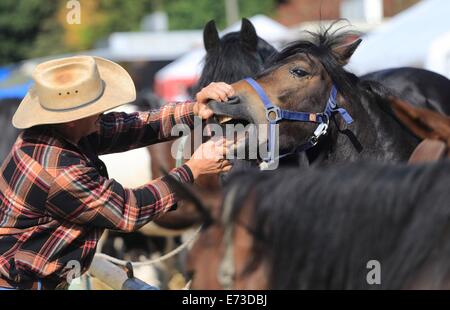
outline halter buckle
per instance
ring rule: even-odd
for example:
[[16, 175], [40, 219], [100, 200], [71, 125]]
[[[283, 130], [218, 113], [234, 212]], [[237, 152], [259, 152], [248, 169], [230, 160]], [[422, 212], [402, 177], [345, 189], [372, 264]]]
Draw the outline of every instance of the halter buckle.
[[327, 133], [328, 125], [327, 123], [321, 123], [316, 129], [314, 132], [314, 136], [318, 138], [323, 135]]
[[272, 107], [266, 109], [266, 118], [269, 122], [270, 123], [276, 123], [282, 119], [281, 113], [281, 109], [280, 108], [276, 106], [272, 106]]
[[327, 133], [328, 127], [328, 123], [321, 123], [316, 129], [314, 132], [314, 133], [310, 140], [311, 143], [314, 147], [319, 142], [319, 138]]

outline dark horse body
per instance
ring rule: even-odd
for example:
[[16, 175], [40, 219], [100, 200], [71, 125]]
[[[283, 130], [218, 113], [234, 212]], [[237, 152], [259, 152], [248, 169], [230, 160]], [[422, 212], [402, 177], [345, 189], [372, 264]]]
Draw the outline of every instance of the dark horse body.
[[443, 114], [450, 115], [450, 80], [439, 74], [423, 69], [407, 67], [402, 67], [376, 71], [360, 77], [363, 80], [376, 81], [391, 89], [396, 96], [416, 106], [430, 109], [439, 112]]
[[[444, 161], [423, 166], [389, 165], [377, 163], [355, 163], [326, 168], [306, 169], [299, 174], [297, 169], [283, 169], [267, 172], [246, 172], [232, 176], [221, 204], [212, 208], [211, 226], [205, 228], [189, 254], [187, 269], [193, 273], [192, 289], [223, 289], [222, 269], [231, 270], [231, 288], [236, 289], [449, 289], [450, 264], [450, 216], [448, 184], [450, 180], [450, 161]], [[373, 271], [377, 263], [379, 270], [379, 282], [373, 283]], [[231, 248], [234, 255], [230, 258], [226, 253]], [[226, 237], [231, 230], [232, 238]], [[230, 217], [224, 217], [229, 211]]]

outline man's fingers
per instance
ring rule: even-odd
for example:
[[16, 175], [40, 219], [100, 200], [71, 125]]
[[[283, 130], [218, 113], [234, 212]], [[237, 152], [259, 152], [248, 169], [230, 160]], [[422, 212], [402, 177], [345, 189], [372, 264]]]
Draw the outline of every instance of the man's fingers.
[[235, 91], [234, 90], [230, 85], [226, 85], [225, 89], [224, 90], [229, 98], [230, 97], [231, 97], [235, 95]]
[[226, 92], [234, 93], [234, 90], [232, 86], [223, 82], [218, 82], [220, 83], [217, 83], [219, 87], [225, 91]]
[[225, 90], [219, 89], [215, 91], [217, 95], [221, 100], [222, 101], [227, 101], [228, 99], [227, 92]]
[[228, 99], [228, 97], [230, 97], [234, 95], [234, 89], [229, 85], [225, 83], [221, 82], [217, 83], [216, 83], [211, 87], [213, 87], [212, 92], [213, 92], [223, 101], [227, 101]]
[[204, 95], [205, 98], [212, 99], [216, 101], [223, 101], [227, 100], [227, 96], [225, 92], [219, 91], [211, 91], [213, 92], [209, 92]]
[[228, 165], [224, 167], [220, 170], [223, 172], [227, 172], [231, 170], [233, 166], [232, 165]]
[[225, 159], [224, 158], [222, 166], [224, 167], [229, 166], [233, 165], [232, 164], [229, 160]]
[[228, 101], [228, 98], [234, 96], [235, 92], [231, 85], [229, 85], [223, 82], [213, 82], [204, 88], [198, 93], [196, 97], [198, 102], [204, 103], [209, 99], [215, 100], [218, 101]]
[[234, 90], [230, 85], [226, 84], [225, 83], [222, 87], [221, 85], [221, 93], [222, 91], [227, 98], [227, 100], [230, 96], [231, 97], [235, 95], [235, 91]]
[[210, 99], [212, 99], [216, 101], [222, 101], [220, 94], [216, 92], [212, 93], [209, 93], [204, 96]]

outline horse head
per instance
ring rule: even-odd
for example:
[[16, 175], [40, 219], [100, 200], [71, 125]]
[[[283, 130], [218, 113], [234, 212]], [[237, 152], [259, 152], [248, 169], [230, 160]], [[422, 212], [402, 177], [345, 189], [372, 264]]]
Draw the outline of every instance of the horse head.
[[[306, 141], [312, 136], [320, 124], [325, 122], [328, 127], [330, 119], [338, 111], [342, 111], [338, 107], [346, 109], [346, 118], [354, 108], [350, 103], [355, 101], [353, 88], [354, 84], [353, 75], [345, 71], [344, 67], [360, 43], [361, 39], [348, 43], [348, 34], [331, 35], [326, 33], [314, 35], [312, 40], [303, 40], [292, 43], [275, 56], [267, 68], [253, 79], [244, 79], [233, 84], [234, 88], [239, 99], [232, 105], [221, 105], [211, 101], [210, 105], [216, 115], [228, 117], [220, 117], [221, 124], [231, 119], [258, 124], [269, 124], [273, 118], [275, 123], [279, 124], [279, 150], [291, 150], [298, 146], [300, 141]], [[331, 99], [333, 106], [329, 106]]]

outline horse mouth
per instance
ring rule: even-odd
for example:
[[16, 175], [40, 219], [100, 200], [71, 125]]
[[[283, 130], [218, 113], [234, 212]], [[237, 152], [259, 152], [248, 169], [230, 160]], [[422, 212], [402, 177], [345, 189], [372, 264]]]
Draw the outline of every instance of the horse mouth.
[[227, 123], [232, 121], [233, 119], [232, 117], [223, 115], [218, 115], [220, 116], [216, 116], [216, 118], [219, 124], [227, 124]]
[[215, 118], [218, 124], [222, 126], [230, 125], [234, 126], [239, 125], [243, 125], [244, 127], [252, 123], [247, 120], [247, 119], [231, 117], [232, 116], [226, 116], [223, 115], [219, 116], [215, 116]]
[[209, 101], [208, 105], [214, 113], [216, 121], [221, 125], [232, 124], [239, 124], [246, 125], [254, 122], [252, 115], [247, 106], [240, 102], [240, 98], [236, 96], [236, 97], [229, 98], [228, 102]]

